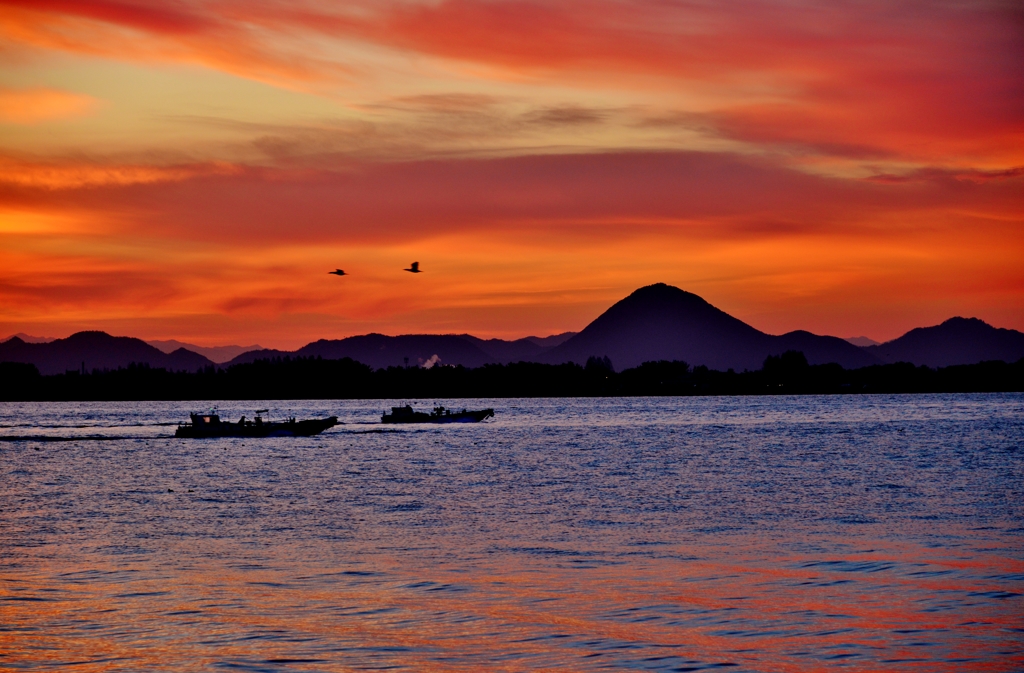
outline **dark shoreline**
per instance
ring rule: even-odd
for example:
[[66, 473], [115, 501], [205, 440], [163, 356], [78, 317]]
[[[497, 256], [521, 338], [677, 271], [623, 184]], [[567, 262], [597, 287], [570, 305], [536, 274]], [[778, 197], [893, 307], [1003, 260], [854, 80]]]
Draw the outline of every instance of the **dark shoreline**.
[[376, 370], [350, 359], [278, 358], [194, 372], [173, 372], [141, 365], [109, 370], [41, 376], [33, 365], [0, 362], [0, 401], [98, 401], [276, 399], [404, 399], [736, 395], [1003, 392], [1024, 392], [1024, 359], [1011, 363], [995, 361], [933, 369], [904, 363], [845, 369], [838, 365], [808, 365], [801, 352], [791, 352], [767, 359], [760, 371], [721, 372], [676, 361], [649, 362], [635, 368], [614, 373], [606, 359], [593, 358], [584, 366], [571, 363], [551, 365], [524, 362], [473, 368], [439, 366], [430, 369], [394, 367]]

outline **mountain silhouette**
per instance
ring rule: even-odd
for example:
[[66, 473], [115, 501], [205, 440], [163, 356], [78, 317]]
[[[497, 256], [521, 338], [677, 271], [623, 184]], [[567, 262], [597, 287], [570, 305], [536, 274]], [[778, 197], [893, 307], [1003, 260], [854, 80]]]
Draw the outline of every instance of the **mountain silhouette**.
[[49, 343], [57, 339], [54, 337], [43, 337], [33, 336], [20, 332], [3, 339], [0, 339], [0, 343], [5, 342], [16, 337], [27, 343]]
[[512, 362], [535, 361], [549, 348], [537, 342], [536, 338], [528, 337], [511, 341], [499, 339], [482, 339], [469, 335], [460, 335], [479, 349], [493, 362], [505, 364]]
[[552, 345], [560, 343], [575, 333], [568, 333], [546, 337], [527, 337], [512, 341], [497, 339], [482, 339], [468, 334], [454, 335], [412, 335], [390, 336], [374, 333], [335, 340], [317, 340], [293, 352], [268, 349], [246, 352], [232, 359], [228, 365], [278, 357], [321, 357], [327, 359], [339, 359], [348, 357], [374, 368], [385, 368], [391, 366], [418, 366], [430, 361], [435, 355], [442, 365], [461, 365], [467, 367], [476, 367], [492, 363], [504, 364], [523, 361], [537, 361]]
[[554, 348], [579, 333], [570, 331], [544, 337], [529, 336], [524, 339], [530, 341], [531, 341], [545, 348]]
[[[837, 337], [823, 336], [800, 330], [777, 336], [764, 333], [715, 307], [698, 296], [664, 283], [640, 288], [605, 311], [581, 332], [513, 340], [483, 339], [468, 334], [390, 336], [375, 334], [312, 342], [295, 351], [260, 349], [243, 352], [221, 367], [284, 356], [341, 359], [347, 357], [377, 369], [392, 366], [421, 366], [427, 363], [476, 367], [491, 363], [534, 362], [557, 364], [570, 361], [582, 364], [608, 359], [617, 370], [635, 367], [647, 361], [676, 360], [720, 370], [759, 370], [769, 355], [777, 356], [789, 350], [803, 352], [809, 364], [838, 363], [847, 369], [902, 361], [937, 367], [993, 360], [1015, 362], [1024, 356], [1024, 332], [993, 327], [978, 319], [953, 318], [937, 326], [914, 329], [897, 339], [878, 345], [859, 347]], [[209, 358], [185, 348], [164, 352], [180, 342], [158, 342], [164, 351], [139, 339], [91, 331], [44, 343], [29, 343], [16, 336], [0, 344], [0, 362], [32, 363], [45, 375], [80, 369], [115, 369], [135, 362], [175, 371], [194, 371], [214, 364]]]
[[95, 369], [116, 369], [134, 363], [176, 371], [194, 371], [213, 364], [209, 359], [182, 348], [169, 353], [165, 353], [137, 338], [125, 337], [115, 337], [101, 331], [86, 331], [45, 343], [28, 343], [16, 337], [0, 344], [0, 361], [29, 363], [35, 365], [42, 375], [58, 374], [70, 370], [78, 371], [83, 367], [88, 371]]
[[168, 354], [180, 348], [202, 355], [215, 363], [224, 363], [244, 353], [262, 349], [260, 345], [240, 346], [235, 345], [208, 347], [203, 347], [171, 339], [173, 340], [148, 340], [147, 343]]
[[493, 361], [486, 354], [463, 337], [455, 335], [404, 335], [392, 337], [380, 334], [371, 334], [338, 340], [320, 340], [304, 346], [295, 353], [300, 356], [337, 359], [348, 357], [375, 368], [405, 365], [407, 357], [409, 366], [423, 364], [436, 355], [442, 364], [460, 364], [467, 367], [478, 367]]
[[779, 336], [766, 334], [713, 306], [699, 296], [665, 284], [660, 283], [640, 288], [611, 307], [579, 333], [543, 355], [542, 361], [552, 363], [571, 361], [582, 364], [592, 356], [608, 356], [616, 369], [632, 368], [646, 361], [677, 360], [721, 370], [760, 369], [766, 357], [790, 350], [803, 351], [810, 364], [837, 363], [848, 368], [877, 364], [880, 360], [862, 349], [836, 337], [820, 336], [802, 330]]
[[984, 361], [995, 360], [1014, 362], [1024, 357], [1024, 333], [1014, 330], [994, 327], [977, 318], [953, 317], [936, 326], [913, 329], [897, 339], [863, 349], [886, 363], [909, 362], [919, 366], [940, 367], [961, 364], [973, 364]]
[[435, 354], [441, 363], [477, 367], [496, 361], [471, 341], [476, 338], [457, 335], [412, 335], [390, 336], [375, 333], [336, 340], [317, 340], [293, 352], [270, 350], [251, 351], [235, 358], [227, 364], [235, 364], [282, 356], [303, 357], [321, 357], [327, 359], [341, 359], [347, 357], [377, 369], [392, 366], [416, 366], [428, 362]]

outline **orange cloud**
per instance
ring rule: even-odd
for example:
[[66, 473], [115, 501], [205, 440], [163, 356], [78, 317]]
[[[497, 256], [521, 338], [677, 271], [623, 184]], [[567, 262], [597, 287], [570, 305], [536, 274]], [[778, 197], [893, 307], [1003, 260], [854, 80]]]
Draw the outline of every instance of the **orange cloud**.
[[791, 11], [778, 3], [746, 2], [726, 13], [706, 7], [584, 2], [540, 6], [513, 2], [485, 3], [455, 0], [426, 7], [416, 4], [393, 14], [379, 38], [411, 49], [537, 73], [582, 71], [658, 75], [666, 78], [665, 88], [699, 80], [725, 92], [726, 103], [710, 110], [705, 119], [718, 133], [755, 144], [792, 145], [821, 153], [944, 162], [952, 158], [1014, 166], [1024, 161], [1024, 94], [1016, 84], [1024, 74], [1024, 43], [1019, 14], [994, 6], [978, 12], [963, 8], [900, 8], [887, 3], [858, 3], [855, 14], [839, 8]]
[[169, 166], [104, 162], [66, 161], [52, 160], [47, 162], [22, 160], [0, 156], [0, 184], [5, 184], [52, 189], [70, 189], [82, 187], [105, 185], [125, 185], [183, 180], [202, 175], [228, 175], [240, 172], [241, 168], [225, 162], [211, 162], [202, 164], [174, 165]]
[[475, 71], [480, 78], [510, 76], [584, 90], [609, 86], [671, 93], [685, 91], [717, 133], [757, 145], [784, 145], [830, 155], [912, 160], [950, 166], [950, 160], [1007, 168], [1024, 163], [1024, 94], [1018, 84], [1024, 75], [1024, 38], [1019, 10], [1005, 3], [935, 4], [872, 2], [814, 7], [750, 0], [723, 9], [715, 5], [572, 0], [539, 4], [520, 0], [443, 0], [439, 2], [355, 2], [340, 8], [313, 3], [184, 2], [158, 5], [106, 0], [3, 0], [1, 30], [11, 41], [131, 60], [161, 59], [201, 64], [288, 87], [315, 80], [346, 81], [370, 66], [331, 53], [323, 44], [371, 44], [406, 53], [487, 66], [491, 71]]
[[0, 122], [19, 124], [33, 124], [41, 122], [83, 116], [93, 111], [97, 102], [93, 97], [47, 88], [11, 89], [0, 88]]
[[265, 37], [261, 28], [230, 12], [223, 14], [215, 7], [177, 3], [161, 6], [134, 3], [48, 0], [37, 2], [2, 0], [0, 4], [0, 35], [9, 42], [34, 48], [100, 56], [131, 62], [165, 62], [199, 64], [237, 75], [286, 87], [293, 87], [316, 80], [337, 80], [345, 78], [350, 70], [344, 65], [318, 56], [317, 51], [303, 41], [291, 46], [279, 34], [276, 42]]
[[[773, 332], [799, 327], [880, 337], [961, 312], [1024, 329], [1022, 182], [1024, 175], [1024, 38], [1020, 11], [1006, 2], [807, 4], [744, 0], [729, 5], [601, 0], [475, 0], [252, 3], [239, 0], [0, 0], [0, 36], [13, 65], [49, 50], [114, 59], [150, 68], [155, 63], [195, 64], [294, 90], [330, 91], [335, 97], [323, 105], [302, 107], [310, 97], [283, 93], [272, 113], [247, 115], [248, 100], [228, 110], [172, 67], [161, 72], [177, 85], [174, 109], [161, 116], [159, 97], [126, 90], [112, 124], [155, 110], [119, 129], [0, 147], [0, 325], [15, 333], [29, 324], [146, 324], [151, 336], [173, 336], [176, 323], [272, 343], [244, 329], [271, 330], [285, 340], [377, 330], [471, 330], [505, 336], [579, 328], [603, 307], [642, 284], [664, 280], [687, 288]], [[38, 88], [0, 93], [0, 117], [21, 124], [88, 112], [92, 99]], [[429, 270], [420, 277], [390, 273], [415, 259]], [[340, 264], [353, 276], [327, 280], [324, 271]], [[245, 85], [256, 106], [263, 88]], [[71, 269], [65, 278], [51, 278], [51, 268]]]
[[[199, 315], [213, 316], [240, 338], [292, 331], [286, 342], [370, 331], [466, 331], [505, 336], [579, 329], [601, 309], [641, 285], [662, 280], [683, 286], [773, 332], [803, 327], [820, 331], [896, 336], [900, 330], [967, 312], [1019, 329], [1024, 283], [1017, 259], [1024, 246], [1019, 194], [1024, 176], [1015, 172], [983, 178], [933, 170], [898, 181], [852, 180], [809, 175], [762, 159], [709, 153], [633, 153], [349, 165], [344, 172], [233, 167], [222, 172], [198, 167], [169, 179], [35, 185], [20, 183], [0, 187], [0, 205], [19, 212], [77, 216], [89, 226], [48, 231], [13, 227], [0, 253], [1, 324], [38, 321], [46, 314], [55, 323], [135, 320], [169, 336], [179, 321], [196, 326]], [[418, 279], [399, 271], [415, 258], [428, 270]], [[325, 275], [338, 265], [353, 274], [340, 281]], [[43, 269], [74, 269], [55, 278]], [[255, 323], [266, 332], [246, 332]]]

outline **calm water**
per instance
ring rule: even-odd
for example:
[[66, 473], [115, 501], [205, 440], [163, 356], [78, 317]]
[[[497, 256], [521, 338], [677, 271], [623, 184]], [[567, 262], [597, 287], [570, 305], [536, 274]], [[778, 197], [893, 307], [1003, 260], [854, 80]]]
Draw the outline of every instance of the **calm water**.
[[184, 403], [0, 404], [0, 669], [100, 671], [612, 670], [865, 671], [1024, 671], [1024, 395], [770, 398], [465, 400], [450, 406], [495, 407], [497, 418], [480, 425], [381, 428], [379, 401], [220, 403], [221, 414], [232, 420], [262, 405], [299, 418], [335, 414], [346, 424], [314, 439], [175, 440], [172, 427], [194, 406]]

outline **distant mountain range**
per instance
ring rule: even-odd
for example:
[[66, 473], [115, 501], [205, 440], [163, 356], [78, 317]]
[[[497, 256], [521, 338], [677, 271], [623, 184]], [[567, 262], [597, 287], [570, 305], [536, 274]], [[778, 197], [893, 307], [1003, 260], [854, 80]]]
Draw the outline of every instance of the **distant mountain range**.
[[574, 332], [546, 337], [527, 337], [512, 341], [496, 339], [485, 340], [469, 335], [413, 335], [391, 336], [373, 334], [350, 337], [338, 340], [320, 340], [309, 344], [293, 352], [267, 349], [245, 353], [233, 359], [229, 364], [237, 364], [261, 359], [288, 355], [334, 359], [348, 357], [375, 368], [385, 368], [389, 366], [431, 366], [438, 363], [477, 367], [490, 363], [505, 363], [523, 361], [538, 361], [545, 352], [574, 336]]
[[263, 349], [257, 344], [246, 346], [233, 345], [212, 347], [203, 347], [175, 340], [148, 340], [146, 343], [168, 354], [180, 348], [202, 355], [213, 362], [218, 364], [227, 362], [244, 353]]
[[21, 362], [34, 364], [42, 375], [60, 374], [70, 370], [116, 369], [134, 363], [145, 363], [152, 367], [178, 371], [183, 370], [194, 371], [213, 364], [210, 360], [194, 352], [181, 348], [167, 354], [137, 338], [125, 337], [115, 337], [101, 331], [87, 331], [74, 334], [67, 338], [43, 343], [29, 343], [16, 336], [0, 344], [0, 362]]
[[[175, 340], [149, 340], [145, 342], [166, 354], [169, 354], [181, 348], [204, 356], [214, 363], [222, 363], [227, 362], [245, 352], [263, 349], [257, 344], [246, 346], [233, 345], [212, 347], [204, 347], [189, 343]], [[16, 337], [28, 344], [50, 343], [59, 340], [55, 337], [44, 337], [34, 336], [23, 333], [18, 333], [4, 339], [0, 339], [0, 344]]]
[[4, 339], [0, 339], [0, 343], [4, 342], [12, 338], [16, 337], [27, 343], [48, 343], [56, 340], [56, 337], [42, 337], [30, 335], [20, 332]]
[[134, 362], [174, 370], [192, 371], [216, 364], [224, 366], [283, 356], [337, 359], [348, 357], [372, 367], [454, 365], [477, 367], [487, 364], [526, 361], [556, 364], [569, 361], [584, 364], [591, 356], [608, 357], [617, 370], [635, 367], [646, 361], [677, 360], [721, 370], [760, 369], [766, 357], [790, 350], [802, 351], [810, 364], [838, 363], [846, 369], [902, 361], [935, 367], [992, 360], [1017, 361], [1024, 356], [1024, 332], [993, 327], [978, 319], [953, 318], [937, 326], [915, 329], [892, 341], [875, 345], [855, 345], [863, 338], [843, 339], [800, 331], [779, 335], [769, 335], [723, 312], [696, 295], [663, 283], [640, 288], [608, 309], [580, 332], [514, 340], [482, 339], [469, 335], [365, 335], [336, 340], [319, 340], [294, 351], [238, 347], [202, 348], [175, 341], [146, 342], [135, 338], [111, 336], [102, 332], [83, 332], [44, 343], [29, 343], [18, 335], [0, 344], [0, 361], [34, 363], [43, 375], [73, 370], [114, 369]]

